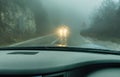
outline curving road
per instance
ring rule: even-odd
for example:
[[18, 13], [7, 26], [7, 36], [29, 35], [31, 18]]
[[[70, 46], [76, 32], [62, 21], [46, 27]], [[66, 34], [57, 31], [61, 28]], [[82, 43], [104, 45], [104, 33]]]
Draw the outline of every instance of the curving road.
[[49, 35], [48, 35], [36, 38], [25, 41], [18, 43], [10, 45], [8, 46], [11, 47], [15, 47], [15, 46], [19, 47], [23, 47], [24, 45], [24, 47], [28, 46], [26, 47], [31, 46], [29, 47], [36, 46], [69, 46], [76, 47], [89, 48], [93, 48], [104, 49], [108, 49], [106, 47], [93, 43], [92, 41], [87, 38], [84, 37], [80, 35], [72, 35], [67, 38], [67, 42], [65, 44], [61, 43], [60, 38], [58, 38], [55, 34], [51, 34]]

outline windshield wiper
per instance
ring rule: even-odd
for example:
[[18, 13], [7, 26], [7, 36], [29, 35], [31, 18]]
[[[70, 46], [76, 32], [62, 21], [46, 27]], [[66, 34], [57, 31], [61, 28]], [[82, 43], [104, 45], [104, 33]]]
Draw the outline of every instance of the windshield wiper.
[[71, 47], [56, 47], [44, 46], [40, 47], [42, 46], [38, 47], [4, 47], [0, 48], [0, 50], [41, 50], [54, 51], [62, 51], [75, 52], [82, 52], [93, 53], [106, 54], [120, 55], [120, 51], [111, 50], [101, 49], [85, 48]]

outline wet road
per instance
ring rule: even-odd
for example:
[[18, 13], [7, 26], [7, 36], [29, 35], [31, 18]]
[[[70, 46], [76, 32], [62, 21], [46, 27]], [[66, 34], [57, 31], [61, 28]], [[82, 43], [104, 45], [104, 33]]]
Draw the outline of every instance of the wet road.
[[52, 34], [48, 35], [36, 38], [25, 41], [18, 43], [10, 45], [10, 47], [15, 47], [13, 46], [22, 47], [27, 47], [25, 46], [29, 47], [30, 45], [30, 47], [35, 46], [69, 46], [76, 47], [89, 48], [93, 48], [104, 49], [108, 49], [106, 47], [99, 45], [98, 45], [94, 43], [88, 39], [83, 37], [84, 36], [78, 35], [72, 35], [68, 37], [66, 43], [65, 44], [61, 42], [59, 36], [58, 38], [55, 34]]

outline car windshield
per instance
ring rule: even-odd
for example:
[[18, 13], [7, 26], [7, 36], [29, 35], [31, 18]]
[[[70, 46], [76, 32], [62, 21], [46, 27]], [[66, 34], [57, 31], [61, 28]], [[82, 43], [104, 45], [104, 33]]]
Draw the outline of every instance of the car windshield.
[[0, 0], [0, 47], [39, 47], [43, 46], [54, 47], [68, 47], [87, 48], [101, 49], [114, 50], [120, 50], [120, 4], [120, 0]]

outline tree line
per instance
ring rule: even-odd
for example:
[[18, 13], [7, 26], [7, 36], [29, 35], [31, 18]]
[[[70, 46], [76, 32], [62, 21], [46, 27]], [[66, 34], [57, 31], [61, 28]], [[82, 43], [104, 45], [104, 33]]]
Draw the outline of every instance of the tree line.
[[91, 19], [90, 27], [88, 29], [81, 32], [82, 35], [87, 36], [98, 39], [103, 40], [108, 40], [115, 41], [120, 38], [120, 1], [116, 2], [113, 0], [103, 0], [102, 4], [101, 5], [94, 13]]

